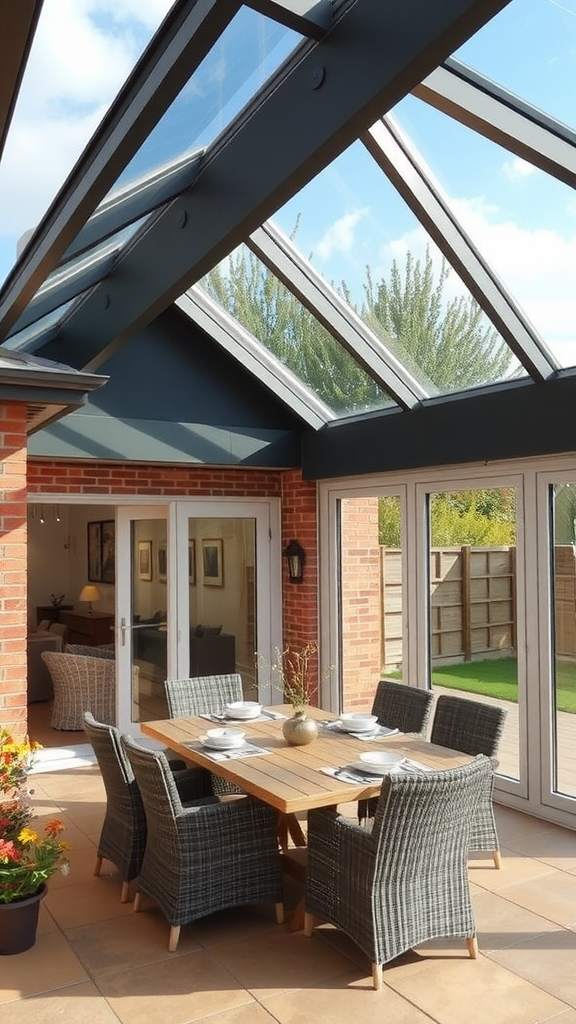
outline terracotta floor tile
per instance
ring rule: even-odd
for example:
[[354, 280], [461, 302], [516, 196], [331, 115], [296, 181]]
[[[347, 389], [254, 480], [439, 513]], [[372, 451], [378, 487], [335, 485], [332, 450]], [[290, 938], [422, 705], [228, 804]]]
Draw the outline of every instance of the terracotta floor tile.
[[554, 931], [557, 926], [550, 921], [527, 910], [523, 907], [509, 901], [503, 896], [492, 893], [484, 892], [473, 900], [479, 947], [482, 952], [509, 947], [524, 941], [535, 935]]
[[489, 955], [491, 960], [503, 967], [528, 980], [533, 984], [568, 1004], [576, 1009], [576, 933], [561, 929], [530, 938], [512, 948], [492, 951]]
[[67, 929], [88, 923], [94, 923], [133, 914], [132, 903], [120, 903], [120, 883], [114, 878], [104, 876], [94, 880], [94, 884], [88, 885], [74, 883], [67, 887], [50, 887], [46, 902], [49, 911], [62, 929]]
[[[51, 931], [43, 934], [38, 933], [35, 945], [28, 951], [7, 957], [2, 957], [0, 967], [0, 1003], [9, 1002], [15, 999], [21, 1000], [37, 993], [49, 992], [87, 980], [87, 974], [81, 963], [61, 933]], [[2, 1010], [0, 1018], [4, 1024], [4, 1011]], [[27, 1022], [32, 1019], [26, 1014]]]
[[552, 866], [507, 848], [501, 848], [502, 864], [501, 869], [495, 869], [493, 862], [480, 861], [473, 853], [469, 859], [469, 880], [476, 885], [491, 891], [499, 891], [512, 884], [538, 877], [547, 874], [552, 870]]
[[1, 1016], [2, 1024], [22, 1024], [23, 1019], [32, 1024], [72, 1024], [83, 1022], [87, 1024], [118, 1024], [118, 1018], [103, 998], [93, 983], [86, 982], [43, 994], [27, 997], [25, 1015], [20, 1000], [2, 1005]]
[[176, 955], [154, 964], [153, 970], [147, 966], [104, 976], [100, 979], [99, 988], [122, 1024], [161, 1024], [183, 1024], [236, 1007], [254, 1003], [253, 997], [224, 968], [202, 950], [184, 956]]
[[92, 977], [97, 978], [107, 973], [116, 973], [176, 956], [187, 954], [199, 948], [199, 944], [187, 928], [182, 929], [176, 955], [168, 952], [169, 927], [159, 909], [146, 913], [141, 913], [101, 922], [96, 928], [92, 924], [67, 930], [66, 936], [72, 947]]
[[368, 1024], [379, 1022], [391, 1024], [433, 1024], [431, 1018], [392, 990], [385, 983], [378, 992], [372, 988], [371, 974], [359, 979], [355, 973], [339, 975], [336, 982], [329, 987], [322, 985], [286, 992], [264, 999], [263, 1004], [280, 1024]]
[[513, 885], [506, 889], [506, 898], [559, 925], [569, 927], [576, 922], [576, 876], [555, 870], [547, 874], [535, 879]]

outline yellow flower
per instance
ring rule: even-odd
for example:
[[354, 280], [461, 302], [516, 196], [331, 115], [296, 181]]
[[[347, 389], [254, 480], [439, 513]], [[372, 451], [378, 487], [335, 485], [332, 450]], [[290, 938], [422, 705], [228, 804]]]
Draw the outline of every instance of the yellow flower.
[[24, 827], [21, 831], [18, 836], [18, 841], [23, 845], [30, 845], [38, 841], [38, 834], [31, 829]]

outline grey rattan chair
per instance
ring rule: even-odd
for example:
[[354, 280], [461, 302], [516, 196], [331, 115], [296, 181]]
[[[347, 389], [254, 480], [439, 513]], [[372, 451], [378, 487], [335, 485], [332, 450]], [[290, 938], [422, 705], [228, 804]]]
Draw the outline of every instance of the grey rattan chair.
[[[483, 754], [493, 759], [495, 765], [507, 710], [498, 706], [449, 695], [441, 695], [437, 698], [430, 736], [431, 742], [470, 754]], [[472, 850], [492, 851], [495, 868], [501, 868], [501, 857], [493, 807], [493, 791], [494, 777], [493, 773], [480, 801], [473, 827], [470, 846]]]
[[[176, 718], [194, 716], [210, 713], [222, 713], [227, 703], [243, 699], [243, 693], [241, 676], [237, 673], [193, 677], [182, 679], [172, 679], [164, 681], [169, 718]], [[215, 792], [221, 794], [241, 794], [245, 791], [217, 775], [212, 775], [212, 782]]]
[[97, 720], [111, 725], [115, 724], [115, 661], [96, 657], [86, 657], [47, 651], [42, 654], [52, 679], [54, 694], [51, 722], [52, 728], [60, 730], [84, 730], [84, 711], [90, 711]]
[[[416, 688], [392, 680], [381, 679], [378, 684], [370, 713], [377, 715], [379, 724], [407, 733], [424, 734], [426, 729], [433, 705], [433, 695], [431, 691]], [[360, 821], [373, 816], [377, 801], [373, 800], [362, 800], [358, 802], [358, 817]]]
[[[96, 721], [90, 711], [83, 715], [84, 730], [96, 756], [104, 785], [107, 799], [105, 817], [98, 844], [94, 875], [100, 875], [103, 858], [111, 861], [117, 868], [122, 885], [121, 892], [121, 902], [128, 902], [130, 893], [130, 882], [139, 875], [144, 853], [147, 833], [145, 812], [137, 783], [130, 763], [121, 744], [120, 733], [115, 727]], [[181, 799], [186, 801], [213, 796], [209, 773], [203, 769], [186, 769], [184, 762], [178, 761], [170, 765]]]
[[156, 901], [170, 924], [169, 951], [176, 951], [181, 926], [222, 909], [258, 902], [273, 901], [276, 905], [276, 916], [279, 923], [283, 921], [282, 883], [280, 859], [276, 835], [276, 813], [273, 808], [250, 797], [246, 800], [195, 804], [183, 807], [164, 753], [144, 749], [130, 737], [123, 736], [121, 741], [134, 772], [145, 808], [148, 836], [134, 903], [135, 912], [141, 909], [142, 895], [148, 895]]
[[383, 965], [418, 944], [440, 937], [455, 936], [466, 938], [471, 958], [477, 957], [477, 943], [469, 887], [467, 857], [475, 808], [492, 774], [491, 759], [481, 756], [466, 767], [417, 775], [397, 773], [384, 779], [371, 830], [361, 826], [332, 809], [315, 809], [308, 812], [308, 861], [306, 895], [305, 934], [312, 935], [315, 916], [341, 928], [371, 960], [374, 989], [381, 986]]

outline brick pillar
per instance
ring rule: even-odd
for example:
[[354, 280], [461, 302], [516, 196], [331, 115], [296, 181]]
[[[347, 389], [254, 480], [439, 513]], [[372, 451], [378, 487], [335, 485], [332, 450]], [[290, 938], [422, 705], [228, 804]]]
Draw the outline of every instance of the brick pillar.
[[342, 503], [341, 517], [342, 531], [342, 648], [343, 708], [347, 710], [370, 711], [377, 683], [380, 677], [382, 660], [380, 549], [378, 539], [378, 498], [346, 498]]
[[[283, 621], [283, 634], [285, 643], [296, 649], [300, 649], [309, 642], [318, 642], [318, 578], [316, 485], [314, 481], [303, 481], [299, 470], [282, 473], [282, 551], [292, 538], [297, 540], [305, 552], [303, 580], [300, 584], [290, 583], [286, 560], [282, 557]], [[318, 682], [318, 662], [317, 657], [311, 667], [311, 678]]]
[[0, 728], [5, 728], [22, 737], [27, 730], [26, 608], [27, 594], [26, 551], [27, 529], [26, 482], [26, 428], [27, 414], [26, 405], [21, 403], [6, 403], [0, 406]]

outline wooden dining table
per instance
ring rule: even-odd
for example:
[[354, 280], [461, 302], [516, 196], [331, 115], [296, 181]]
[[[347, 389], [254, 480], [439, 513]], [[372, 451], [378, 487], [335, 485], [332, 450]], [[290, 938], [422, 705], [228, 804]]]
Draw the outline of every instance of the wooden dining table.
[[[188, 762], [208, 769], [240, 787], [246, 792], [273, 806], [283, 815], [292, 816], [314, 808], [328, 806], [377, 795], [381, 787], [381, 781], [351, 783], [325, 773], [321, 769], [340, 767], [355, 761], [360, 753], [370, 750], [387, 750], [397, 752], [432, 769], [445, 769], [470, 763], [470, 755], [435, 745], [417, 736], [401, 734], [367, 740], [329, 726], [338, 721], [338, 716], [312, 707], [308, 713], [318, 721], [319, 736], [306, 746], [288, 746], [282, 732], [283, 718], [228, 723], [245, 731], [245, 741], [265, 750], [261, 756], [236, 757], [233, 750], [215, 759], [199, 740], [210, 729], [218, 725], [204, 717], [194, 717], [145, 722], [141, 723], [142, 732], [177, 753]], [[290, 704], [264, 709], [286, 717], [293, 713]]]
[[[459, 767], [470, 762], [470, 755], [433, 744], [416, 735], [398, 734], [367, 740], [341, 730], [336, 726], [338, 715], [310, 707], [308, 713], [318, 721], [319, 735], [312, 743], [302, 746], [289, 746], [282, 733], [282, 722], [294, 712], [289, 704], [264, 709], [278, 717], [262, 720], [227, 723], [244, 730], [246, 742], [262, 748], [262, 755], [243, 757], [234, 756], [233, 750], [220, 757], [218, 751], [209, 752], [200, 741], [209, 729], [220, 724], [201, 716], [140, 723], [142, 732], [176, 753], [190, 764], [203, 767], [240, 787], [244, 791], [274, 807], [278, 812], [278, 835], [284, 871], [303, 882], [306, 875], [306, 837], [300, 821], [310, 809], [341, 804], [378, 795], [383, 780], [350, 782], [326, 773], [324, 768], [340, 768], [358, 760], [358, 754], [370, 750], [386, 750], [402, 754], [412, 761], [432, 769]], [[291, 931], [302, 929], [304, 921], [304, 897], [289, 916]]]

